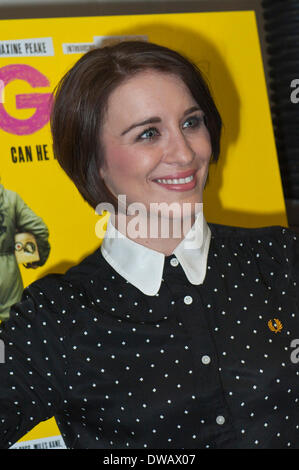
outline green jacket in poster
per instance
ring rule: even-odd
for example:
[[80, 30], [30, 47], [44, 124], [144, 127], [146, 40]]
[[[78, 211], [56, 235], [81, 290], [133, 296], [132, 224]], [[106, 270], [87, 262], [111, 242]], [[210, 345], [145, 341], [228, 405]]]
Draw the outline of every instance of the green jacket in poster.
[[36, 262], [39, 266], [44, 264], [49, 256], [50, 248], [48, 240], [49, 234], [48, 229], [43, 220], [39, 217], [30, 209], [16, 192], [5, 189], [0, 183], [0, 321], [8, 318], [11, 306], [20, 300], [23, 290], [23, 283], [20, 271], [15, 256], [14, 239], [16, 232], [28, 232], [34, 235], [37, 245], [39, 251], [40, 261]]

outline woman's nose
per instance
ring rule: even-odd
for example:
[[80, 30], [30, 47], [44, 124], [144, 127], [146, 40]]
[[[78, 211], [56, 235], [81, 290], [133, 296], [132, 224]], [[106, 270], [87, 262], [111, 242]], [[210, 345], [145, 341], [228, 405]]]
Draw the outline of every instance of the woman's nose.
[[164, 160], [168, 163], [176, 163], [174, 162], [183, 163], [189, 163], [193, 161], [195, 154], [190, 142], [189, 142], [184, 134], [180, 132], [172, 134], [169, 139], [168, 145], [166, 151], [164, 155]]

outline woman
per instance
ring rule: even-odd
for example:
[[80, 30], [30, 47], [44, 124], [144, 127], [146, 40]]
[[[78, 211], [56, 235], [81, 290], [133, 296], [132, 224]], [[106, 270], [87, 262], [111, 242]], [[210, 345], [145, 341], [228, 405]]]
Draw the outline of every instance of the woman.
[[[199, 70], [181, 55], [164, 47], [144, 42], [124, 42], [117, 45], [91, 51], [82, 57], [65, 76], [58, 87], [51, 121], [55, 153], [61, 165], [93, 208], [102, 202], [113, 204], [116, 213], [98, 250], [64, 275], [50, 275], [28, 287], [21, 302], [14, 306], [10, 320], [3, 326], [1, 336], [5, 343], [7, 360], [0, 370], [1, 395], [5, 397], [5, 407], [1, 404], [1, 446], [9, 446], [37, 423], [54, 415], [68, 448], [274, 448], [298, 448], [299, 436], [298, 395], [298, 366], [291, 359], [291, 339], [299, 337], [298, 312], [298, 242], [293, 232], [281, 227], [246, 229], [207, 224], [201, 211], [202, 195], [211, 158], [218, 159], [221, 119]], [[134, 230], [134, 203], [142, 207], [140, 222], [145, 231]], [[148, 230], [158, 218], [160, 225], [157, 236], [152, 236]], [[176, 234], [188, 218], [192, 225], [189, 231]], [[170, 233], [166, 239], [161, 224], [169, 222]], [[126, 196], [126, 202], [118, 209], [118, 196]], [[160, 211], [156, 203], [165, 203]]]

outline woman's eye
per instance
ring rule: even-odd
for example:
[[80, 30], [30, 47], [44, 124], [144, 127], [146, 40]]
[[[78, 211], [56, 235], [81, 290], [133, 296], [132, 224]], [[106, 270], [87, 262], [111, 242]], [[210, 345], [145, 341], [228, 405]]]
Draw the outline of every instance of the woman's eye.
[[182, 128], [196, 128], [200, 126], [203, 120], [201, 117], [197, 117], [195, 116], [188, 118], [185, 122]]
[[146, 130], [141, 134], [139, 135], [137, 139], [140, 140], [152, 140], [155, 136], [159, 134], [156, 128], [150, 128]]

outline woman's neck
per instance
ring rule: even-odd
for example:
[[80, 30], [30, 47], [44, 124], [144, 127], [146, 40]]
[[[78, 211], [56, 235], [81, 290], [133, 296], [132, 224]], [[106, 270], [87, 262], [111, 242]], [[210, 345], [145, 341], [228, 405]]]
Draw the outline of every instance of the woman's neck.
[[130, 239], [146, 247], [162, 253], [166, 256], [171, 255], [175, 249], [184, 238], [193, 225], [196, 217], [194, 216], [188, 220], [164, 218], [160, 217], [155, 221], [149, 218], [136, 218], [136, 216], [115, 215], [115, 218], [113, 224], [117, 230]]

